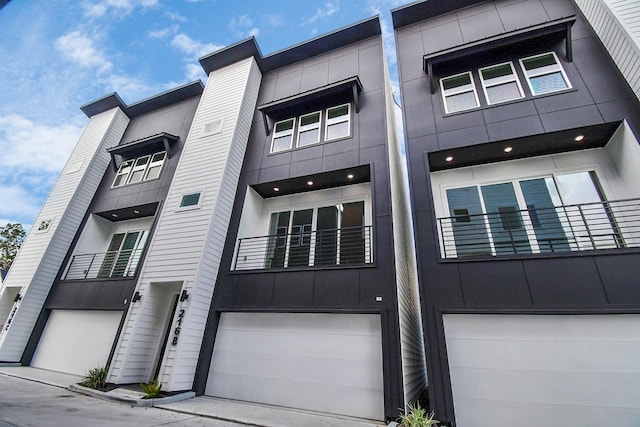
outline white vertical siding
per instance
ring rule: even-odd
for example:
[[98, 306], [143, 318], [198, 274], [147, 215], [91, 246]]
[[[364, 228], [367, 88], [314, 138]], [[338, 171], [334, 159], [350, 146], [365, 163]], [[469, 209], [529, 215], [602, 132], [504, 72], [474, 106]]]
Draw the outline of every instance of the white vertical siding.
[[[249, 58], [211, 73], [197, 110], [179, 162], [144, 263], [136, 290], [145, 298], [152, 283], [167, 282], [181, 282], [190, 295], [187, 301], [179, 303], [178, 309], [185, 309], [178, 345], [167, 345], [162, 381], [164, 390], [191, 389], [222, 252], [260, 85], [261, 74], [253, 58]], [[110, 371], [110, 381], [122, 383], [147, 381], [152, 368], [153, 354], [147, 343], [157, 336], [157, 325], [143, 320], [150, 315], [151, 305], [137, 303], [131, 305]], [[200, 208], [178, 211], [182, 195], [202, 191]], [[204, 124], [220, 119], [224, 120], [222, 133], [202, 136]]]
[[[22, 299], [19, 303], [11, 324], [0, 332], [0, 361], [18, 361], [21, 357], [34, 325], [57, 273], [90, 203], [110, 161], [106, 148], [114, 146], [119, 142], [130, 120], [118, 107], [91, 118], [53, 188], [48, 196], [7, 277], [3, 286], [21, 288]], [[38, 225], [44, 220], [52, 220], [47, 232], [37, 232]]]
[[420, 302], [417, 273], [417, 267], [411, 213], [408, 190], [408, 180], [405, 159], [400, 146], [401, 142], [396, 135], [396, 127], [393, 97], [390, 85], [386, 60], [383, 68], [385, 72], [385, 95], [387, 119], [387, 131], [389, 158], [395, 261], [396, 265], [396, 282], [399, 314], [404, 396], [406, 404], [414, 402], [427, 390], [427, 380]]
[[574, 0], [590, 23], [636, 95], [640, 100], [640, 2], [629, 0]]

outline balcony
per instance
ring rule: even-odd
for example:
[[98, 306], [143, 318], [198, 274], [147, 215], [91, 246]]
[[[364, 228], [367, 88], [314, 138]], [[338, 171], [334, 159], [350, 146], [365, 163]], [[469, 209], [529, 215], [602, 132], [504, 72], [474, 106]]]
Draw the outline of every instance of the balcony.
[[288, 268], [342, 266], [347, 266], [371, 264], [373, 260], [372, 245], [372, 226], [362, 226], [336, 229], [327, 229], [316, 231], [311, 231], [310, 227], [301, 227], [299, 231], [291, 234], [281, 233], [274, 235], [239, 239], [233, 270], [279, 269]]
[[142, 253], [142, 249], [128, 250], [111, 251], [102, 253], [82, 254], [73, 256], [68, 269], [63, 280], [109, 279], [112, 278], [132, 278], [136, 273], [137, 269]]
[[475, 256], [498, 256], [550, 253], [561, 253], [608, 249], [618, 249], [640, 247], [640, 198], [611, 201], [522, 210], [517, 210], [510, 208], [499, 208], [497, 212], [482, 214], [462, 214], [451, 217], [437, 219], [441, 242], [442, 256], [447, 259]]

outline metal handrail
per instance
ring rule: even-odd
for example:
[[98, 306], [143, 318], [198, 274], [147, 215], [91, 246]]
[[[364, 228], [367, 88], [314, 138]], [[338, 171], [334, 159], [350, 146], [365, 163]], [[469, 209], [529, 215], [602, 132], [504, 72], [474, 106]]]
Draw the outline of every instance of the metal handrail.
[[142, 254], [142, 249], [128, 250], [112, 251], [101, 253], [83, 254], [73, 255], [63, 280], [92, 279], [123, 278], [135, 276]]
[[640, 247], [640, 198], [558, 206], [551, 208], [534, 208], [523, 210], [508, 210], [479, 214], [460, 215], [437, 219], [443, 258], [453, 258], [473, 256], [495, 256], [559, 252], [571, 252], [592, 250]]
[[313, 231], [303, 228], [297, 233], [269, 235], [243, 238], [239, 238], [232, 270], [267, 269], [282, 268], [369, 264], [373, 262], [373, 254], [371, 242], [372, 226], [363, 226]]

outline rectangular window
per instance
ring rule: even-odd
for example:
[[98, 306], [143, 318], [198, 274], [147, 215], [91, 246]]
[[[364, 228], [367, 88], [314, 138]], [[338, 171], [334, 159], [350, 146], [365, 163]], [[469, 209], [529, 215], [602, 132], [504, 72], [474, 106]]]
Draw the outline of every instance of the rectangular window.
[[142, 181], [146, 168], [150, 159], [149, 155], [137, 158], [134, 165], [130, 175], [128, 183], [134, 183]]
[[444, 103], [446, 113], [452, 113], [478, 107], [479, 103], [475, 85], [470, 71], [441, 79], [440, 82]]
[[528, 82], [530, 88], [533, 95], [538, 95], [572, 88], [564, 70], [554, 52], [547, 53], [526, 58], [520, 60], [520, 63]]
[[166, 157], [166, 152], [161, 152], [153, 155], [150, 163], [148, 167], [145, 175], [144, 180], [150, 180], [158, 178], [160, 174], [164, 161]]
[[133, 166], [134, 160], [127, 160], [122, 163], [118, 171], [115, 179], [112, 185], [114, 187], [120, 186], [125, 184]]
[[180, 208], [195, 207], [199, 206], [201, 193], [197, 192], [199, 193], [186, 194], [182, 196], [180, 204]]
[[321, 112], [316, 112], [304, 115], [300, 117], [299, 124], [297, 146], [301, 147], [317, 143], [320, 141], [320, 130]]
[[127, 160], [122, 163], [113, 182], [112, 187], [116, 187], [124, 185], [137, 183], [143, 181], [155, 179], [159, 177], [164, 162], [166, 158], [166, 151]]
[[500, 64], [480, 69], [479, 72], [484, 91], [488, 104], [494, 104], [522, 98], [524, 95], [511, 61], [506, 63]]
[[349, 137], [350, 135], [350, 104], [346, 104], [327, 109], [327, 116], [325, 134], [325, 140], [329, 141], [340, 138]]
[[274, 128], [271, 150], [272, 153], [281, 151], [291, 149], [292, 145], [294, 130], [295, 122], [295, 118], [285, 120], [275, 123]]

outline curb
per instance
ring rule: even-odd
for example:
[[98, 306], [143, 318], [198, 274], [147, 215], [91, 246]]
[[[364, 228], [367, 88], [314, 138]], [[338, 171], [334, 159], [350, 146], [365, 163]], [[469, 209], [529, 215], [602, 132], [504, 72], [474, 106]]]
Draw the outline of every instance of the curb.
[[81, 386], [77, 384], [72, 384], [66, 388], [71, 391], [105, 400], [109, 400], [127, 404], [131, 406], [152, 407], [157, 405], [173, 403], [195, 397], [195, 392], [189, 391], [165, 397], [159, 398], [147, 399], [127, 397], [100, 391], [86, 387]]

